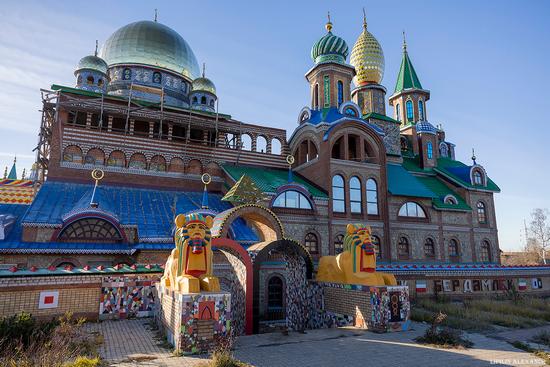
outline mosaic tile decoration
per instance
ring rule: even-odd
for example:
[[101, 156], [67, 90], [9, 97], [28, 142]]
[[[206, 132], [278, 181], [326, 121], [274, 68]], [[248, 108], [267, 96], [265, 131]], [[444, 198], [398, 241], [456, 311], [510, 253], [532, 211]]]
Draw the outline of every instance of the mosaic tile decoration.
[[137, 317], [153, 317], [157, 301], [155, 290], [155, 283], [159, 280], [159, 276], [150, 276], [140, 275], [138, 276], [116, 276], [103, 278], [99, 308], [99, 319], [121, 319]]

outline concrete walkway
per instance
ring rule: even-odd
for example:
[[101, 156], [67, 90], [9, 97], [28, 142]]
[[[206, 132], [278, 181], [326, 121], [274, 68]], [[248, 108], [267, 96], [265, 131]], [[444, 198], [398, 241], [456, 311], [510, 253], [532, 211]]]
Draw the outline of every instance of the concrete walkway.
[[[356, 329], [328, 329], [309, 331], [305, 334], [293, 333], [287, 336], [278, 333], [239, 337], [234, 354], [239, 359], [259, 367], [281, 367], [336, 366], [340, 367], [367, 366], [420, 366], [424, 367], [479, 366], [537, 366], [545, 364], [532, 355], [516, 349], [505, 341], [493, 339], [479, 334], [466, 335], [475, 345], [470, 349], [440, 349], [416, 344], [413, 339], [421, 334], [426, 326], [414, 323], [413, 330], [406, 332], [378, 334]], [[205, 357], [174, 357], [169, 350], [161, 347], [149, 325], [150, 320], [139, 320], [107, 321], [95, 324], [87, 324], [88, 330], [99, 332], [104, 336], [104, 343], [101, 347], [100, 352], [103, 358], [109, 361], [110, 366], [126, 367], [135, 366], [157, 366], [161, 367], [180, 366], [197, 366], [205, 362]]]
[[540, 349], [545, 351], [550, 352], [550, 347], [548, 346], [539, 344], [531, 341], [532, 338], [539, 334], [543, 332], [550, 333], [550, 325], [527, 329], [522, 329], [510, 330], [499, 332], [490, 336], [498, 339], [510, 342], [518, 341], [528, 343], [532, 348], [536, 349]]

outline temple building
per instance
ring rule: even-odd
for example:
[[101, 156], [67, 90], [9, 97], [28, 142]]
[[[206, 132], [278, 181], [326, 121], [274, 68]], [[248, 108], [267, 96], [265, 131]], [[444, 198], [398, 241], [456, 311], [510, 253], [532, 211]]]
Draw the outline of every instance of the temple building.
[[[0, 265], [21, 267], [98, 266], [144, 263], [163, 264], [173, 247], [174, 216], [197, 211], [214, 217], [213, 237], [217, 239], [214, 267], [222, 280], [222, 288], [237, 291], [245, 276], [254, 277], [254, 314], [265, 320], [277, 320], [288, 310], [294, 276], [311, 277], [320, 256], [342, 252], [346, 224], [357, 222], [370, 224], [380, 264], [499, 264], [499, 247], [493, 194], [501, 191], [474, 156], [467, 164], [455, 159], [455, 147], [429, 113], [430, 91], [421, 84], [421, 70], [415, 70], [407, 43], [403, 42], [400, 69], [388, 71], [399, 76], [391, 93], [383, 84], [386, 55], [365, 21], [358, 23], [358, 37], [350, 52], [347, 42], [335, 33], [331, 21], [311, 49], [312, 67], [304, 74], [312, 96], [307, 106], [298, 111], [294, 131], [242, 122], [218, 109], [216, 88], [211, 76], [199, 64], [190, 45], [178, 32], [156, 21], [137, 21], [115, 31], [94, 53], [77, 61], [74, 86], [53, 85], [42, 93], [43, 109], [36, 163], [31, 181], [21, 181], [11, 175], [0, 183], [0, 191], [9, 185], [32, 186], [31, 200], [0, 204], [0, 250]], [[93, 169], [102, 169], [105, 177], [96, 185], [90, 174]], [[211, 177], [205, 194], [204, 173]], [[304, 269], [296, 276], [294, 269]]]

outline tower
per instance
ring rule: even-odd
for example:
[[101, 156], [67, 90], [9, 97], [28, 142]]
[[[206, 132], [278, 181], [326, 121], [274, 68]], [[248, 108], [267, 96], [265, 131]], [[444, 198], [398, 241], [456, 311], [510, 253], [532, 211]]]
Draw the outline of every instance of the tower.
[[190, 94], [191, 108], [194, 109], [211, 112], [215, 112], [216, 109], [215, 106], [217, 99], [216, 93], [216, 89], [214, 83], [209, 79], [205, 77], [205, 65], [203, 64], [202, 76], [194, 80], [192, 84], [192, 89]]
[[405, 34], [403, 31], [403, 56], [394, 92], [389, 98], [389, 104], [394, 107], [394, 119], [400, 121], [402, 127], [413, 125], [420, 121], [427, 121], [426, 101], [430, 99], [430, 91], [423, 89], [415, 70], [409, 57], [407, 49], [407, 44], [405, 38]]
[[107, 89], [107, 85], [109, 80], [107, 75], [108, 65], [103, 59], [97, 56], [98, 52], [98, 44], [96, 39], [96, 46], [94, 55], [85, 56], [80, 60], [74, 73], [75, 77], [77, 78], [76, 83], [76, 88], [99, 93], [105, 93]]
[[315, 64], [306, 74], [305, 76], [311, 87], [311, 109], [320, 109], [334, 107], [339, 107], [341, 104], [350, 100], [350, 89], [351, 81], [355, 73], [354, 68], [346, 63], [349, 49], [345, 41], [332, 33], [333, 24], [331, 22], [329, 13], [326, 25], [327, 34], [320, 38], [313, 46], [311, 52], [311, 57]]
[[383, 77], [385, 65], [383, 50], [377, 40], [367, 29], [366, 16], [364, 12], [363, 23], [363, 30], [359, 36], [353, 47], [350, 60], [351, 65], [354, 66], [356, 73], [354, 80], [355, 88], [351, 93], [352, 99], [361, 109], [363, 116], [374, 112], [385, 116], [385, 99], [386, 89], [380, 83]]

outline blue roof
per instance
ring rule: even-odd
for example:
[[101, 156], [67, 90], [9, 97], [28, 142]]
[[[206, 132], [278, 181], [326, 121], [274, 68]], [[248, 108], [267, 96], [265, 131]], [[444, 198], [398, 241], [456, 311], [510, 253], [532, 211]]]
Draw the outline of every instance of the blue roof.
[[[94, 201], [99, 204], [99, 209], [115, 217], [122, 226], [137, 226], [139, 243], [130, 245], [126, 244], [98, 244], [61, 242], [57, 243], [21, 243], [21, 224], [48, 225], [61, 225], [68, 214], [92, 212], [97, 211], [89, 206], [93, 185], [53, 181], [45, 182], [31, 205], [0, 205], [0, 213], [9, 213], [17, 216], [17, 223], [6, 240], [0, 242], [0, 249], [15, 249], [19, 250], [32, 249], [39, 251], [69, 250], [74, 251], [94, 251], [131, 252], [137, 250], [167, 250], [173, 248], [172, 239], [173, 220], [175, 215], [201, 209], [203, 192], [161, 190], [102, 185], [98, 187]], [[248, 227], [243, 219], [233, 221], [231, 227], [235, 240], [244, 244], [259, 240], [254, 231]], [[221, 200], [222, 195], [215, 193], [208, 193], [209, 209], [218, 213], [232, 207], [230, 203]]]

